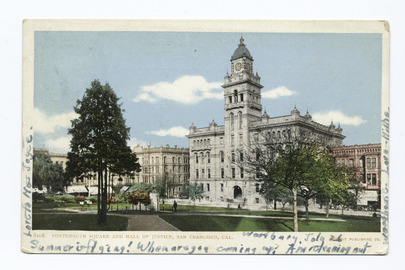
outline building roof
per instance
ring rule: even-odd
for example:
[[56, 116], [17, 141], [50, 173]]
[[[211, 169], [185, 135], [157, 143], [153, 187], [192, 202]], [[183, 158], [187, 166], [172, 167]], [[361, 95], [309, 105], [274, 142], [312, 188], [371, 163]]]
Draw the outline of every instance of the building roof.
[[236, 49], [231, 58], [231, 61], [234, 60], [244, 57], [245, 57], [253, 61], [253, 57], [251, 55], [249, 51], [246, 47], [244, 43], [244, 41], [243, 37], [241, 37], [240, 42], [237, 49]]

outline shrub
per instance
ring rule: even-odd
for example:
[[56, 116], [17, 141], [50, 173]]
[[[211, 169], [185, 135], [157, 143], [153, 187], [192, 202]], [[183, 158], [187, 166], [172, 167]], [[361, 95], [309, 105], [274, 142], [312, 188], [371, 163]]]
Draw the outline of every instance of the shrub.
[[81, 202], [85, 200], [85, 197], [82, 195], [76, 195], [74, 198], [75, 201], [77, 202]]
[[116, 203], [116, 198], [111, 196], [107, 197], [107, 203]]
[[57, 199], [66, 203], [72, 203], [76, 202], [75, 197], [72, 195], [65, 194], [65, 195], [60, 196], [56, 197], [59, 198]]

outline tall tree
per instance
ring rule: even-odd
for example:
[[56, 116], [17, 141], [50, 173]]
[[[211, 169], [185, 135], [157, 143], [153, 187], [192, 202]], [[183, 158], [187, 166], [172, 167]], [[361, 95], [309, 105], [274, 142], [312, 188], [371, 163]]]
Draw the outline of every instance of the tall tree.
[[50, 156], [46, 153], [38, 151], [34, 151], [33, 164], [33, 186], [41, 190], [42, 190], [44, 186], [47, 190], [47, 192], [52, 192], [63, 191], [63, 187], [67, 186], [67, 179], [64, 173], [62, 166], [59, 164], [55, 164], [51, 161]]
[[80, 116], [72, 121], [72, 127], [67, 132], [73, 136], [70, 144], [71, 150], [68, 154], [67, 171], [71, 177], [82, 177], [91, 172], [96, 172], [98, 179], [98, 216], [97, 223], [102, 225], [106, 224], [107, 217], [108, 177], [110, 172], [121, 174], [128, 174], [139, 169], [136, 156], [127, 144], [130, 129], [126, 127], [122, 113], [121, 104], [118, 104], [119, 99], [108, 84], [102, 85], [98, 80], [94, 80], [83, 96], [82, 100], [78, 100], [74, 110]]
[[345, 182], [341, 180], [341, 174], [336, 174], [336, 164], [329, 162], [333, 159], [327, 158], [326, 147], [318, 144], [304, 133], [299, 133], [295, 135], [289, 135], [284, 138], [264, 138], [263, 142], [257, 143], [248, 152], [243, 165], [247, 172], [248, 171], [265, 187], [270, 187], [279, 186], [289, 190], [293, 199], [294, 227], [294, 231], [298, 232], [298, 221], [297, 196], [303, 197], [306, 208], [307, 218], [308, 220], [308, 202], [312, 198], [319, 192], [330, 189], [332, 193], [337, 193], [338, 189], [333, 187], [338, 186], [339, 188], [343, 187]]

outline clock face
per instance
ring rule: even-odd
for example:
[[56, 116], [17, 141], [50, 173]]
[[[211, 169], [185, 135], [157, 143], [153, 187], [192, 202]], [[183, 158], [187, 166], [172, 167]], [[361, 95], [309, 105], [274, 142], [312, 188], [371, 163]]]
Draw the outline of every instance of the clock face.
[[235, 70], [238, 71], [241, 69], [241, 63], [236, 63], [235, 66]]

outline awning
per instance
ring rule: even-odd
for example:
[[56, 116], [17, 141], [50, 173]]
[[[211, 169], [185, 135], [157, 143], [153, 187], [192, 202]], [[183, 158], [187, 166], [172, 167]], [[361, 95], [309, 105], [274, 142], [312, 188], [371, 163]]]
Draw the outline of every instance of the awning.
[[77, 193], [87, 193], [89, 192], [87, 188], [85, 187], [87, 186], [78, 185], [76, 186], [68, 186], [66, 189], [66, 193], [70, 194]]

